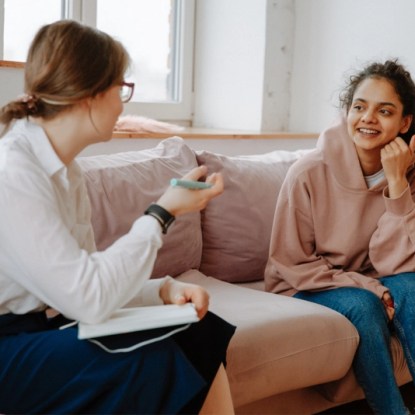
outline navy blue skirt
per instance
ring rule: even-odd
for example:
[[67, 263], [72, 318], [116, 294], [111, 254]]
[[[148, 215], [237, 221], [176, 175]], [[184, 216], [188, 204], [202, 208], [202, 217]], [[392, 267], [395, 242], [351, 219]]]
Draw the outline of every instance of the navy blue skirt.
[[[49, 320], [42, 314], [19, 316], [9, 315], [0, 317], [0, 413], [5, 414], [70, 414], [153, 414], [198, 413], [221, 363], [226, 364], [226, 350], [236, 328], [214, 314], [209, 312], [200, 322], [192, 324], [186, 329], [167, 338], [126, 353], [109, 353], [87, 340], [78, 340], [76, 327], [60, 330], [55, 327], [61, 323], [60, 318]], [[168, 328], [111, 336], [100, 340], [116, 347], [128, 346], [161, 335]]]

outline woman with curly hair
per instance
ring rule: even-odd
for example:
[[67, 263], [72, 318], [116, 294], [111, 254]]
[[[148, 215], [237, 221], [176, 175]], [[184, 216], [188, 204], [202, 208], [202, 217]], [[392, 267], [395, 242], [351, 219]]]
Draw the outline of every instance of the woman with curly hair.
[[337, 123], [322, 133], [314, 150], [295, 163], [288, 173], [278, 199], [265, 278], [268, 291], [289, 295], [329, 307], [346, 316], [355, 326], [360, 336], [360, 341], [353, 363], [353, 368], [358, 382], [363, 389], [368, 403], [376, 414], [401, 415], [408, 413], [395, 380], [393, 364], [390, 352], [391, 331], [395, 331], [402, 345], [411, 375], [415, 379], [415, 159], [415, 85], [408, 71], [395, 60], [383, 63], [371, 63], [351, 78], [340, 99], [344, 113]]

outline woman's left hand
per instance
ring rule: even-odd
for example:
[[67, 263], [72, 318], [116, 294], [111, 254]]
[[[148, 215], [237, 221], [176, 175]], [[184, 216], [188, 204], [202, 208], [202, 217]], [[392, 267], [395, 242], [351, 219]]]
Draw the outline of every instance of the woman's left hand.
[[197, 285], [178, 281], [168, 276], [160, 289], [160, 296], [165, 304], [184, 304], [189, 302], [193, 303], [197, 312], [199, 319], [203, 318], [208, 311], [209, 301], [209, 295], [205, 288]]
[[389, 190], [389, 198], [398, 198], [406, 188], [408, 184], [406, 177], [406, 173], [410, 165], [414, 162], [415, 144], [415, 134], [411, 139], [409, 147], [401, 137], [398, 137], [381, 149], [381, 161], [388, 184]]

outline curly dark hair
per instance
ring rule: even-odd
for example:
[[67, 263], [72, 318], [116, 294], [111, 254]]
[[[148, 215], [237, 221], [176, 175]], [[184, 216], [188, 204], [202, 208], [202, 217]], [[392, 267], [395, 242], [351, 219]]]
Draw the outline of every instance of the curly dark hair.
[[397, 60], [388, 60], [383, 63], [375, 62], [370, 64], [355, 75], [350, 76], [348, 83], [340, 95], [340, 106], [348, 112], [352, 104], [354, 94], [359, 85], [367, 78], [383, 78], [390, 82], [393, 86], [400, 99], [403, 106], [403, 116], [412, 115], [412, 121], [408, 132], [402, 135], [403, 139], [408, 142], [415, 133], [415, 84], [410, 74], [401, 63]]

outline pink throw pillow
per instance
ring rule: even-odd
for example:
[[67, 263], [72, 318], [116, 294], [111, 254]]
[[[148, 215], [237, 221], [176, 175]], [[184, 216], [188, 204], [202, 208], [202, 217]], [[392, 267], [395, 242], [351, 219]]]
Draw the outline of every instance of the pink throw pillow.
[[288, 168], [303, 154], [310, 150], [286, 151], [280, 150], [260, 155], [236, 156], [225, 156], [206, 151], [197, 152], [197, 163], [206, 165], [210, 172], [222, 172], [225, 184], [225, 189], [224, 193], [209, 203], [202, 215], [203, 243], [202, 260], [199, 270], [206, 275], [215, 277], [228, 282], [241, 282], [254, 281], [262, 279], [268, 255], [271, 230], [277, 197]]
[[[134, 151], [105, 155], [82, 157], [76, 159], [84, 173], [92, 208], [92, 219], [97, 249], [103, 250], [128, 231], [135, 220], [142, 215], [151, 202], [155, 202], [168, 186], [171, 178], [182, 176], [197, 165], [195, 154], [192, 149], [185, 144], [184, 140], [178, 137], [173, 137], [162, 141], [154, 148], [146, 150]], [[152, 277], [162, 277], [166, 275], [176, 276], [192, 268], [198, 268], [200, 264], [202, 247], [201, 224], [200, 213], [190, 213], [177, 218], [165, 236], [162, 248], [159, 250]]]

